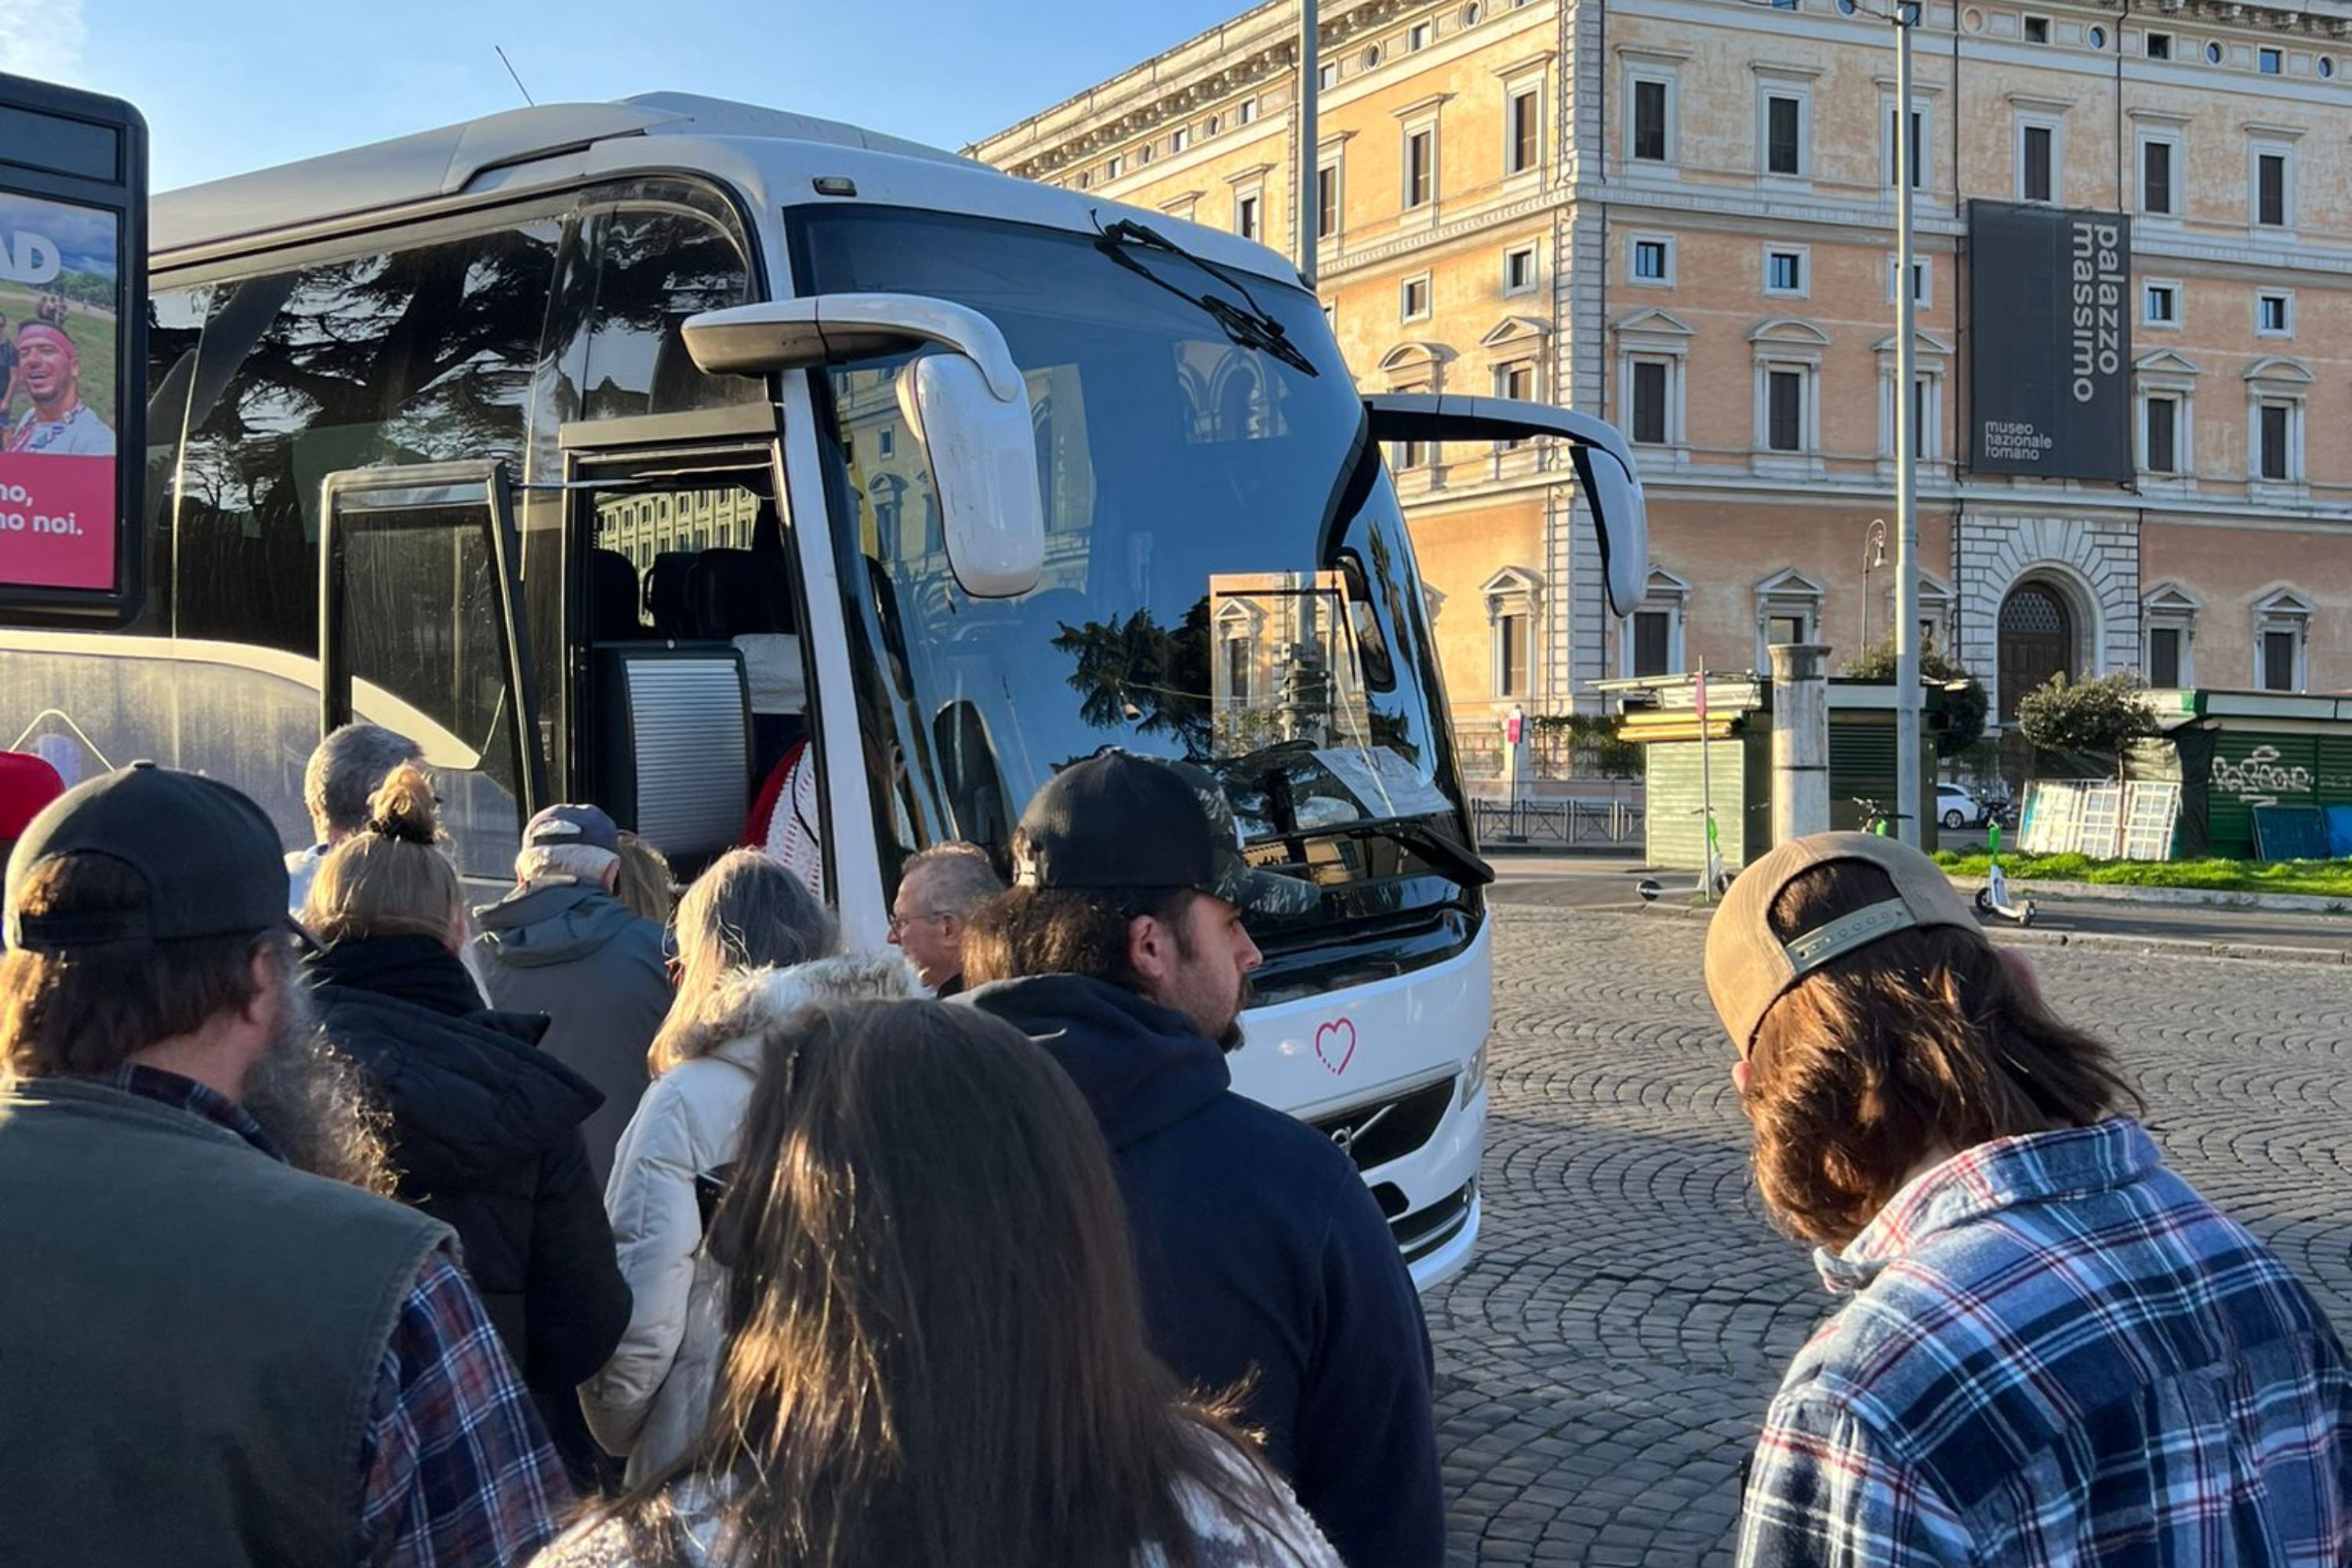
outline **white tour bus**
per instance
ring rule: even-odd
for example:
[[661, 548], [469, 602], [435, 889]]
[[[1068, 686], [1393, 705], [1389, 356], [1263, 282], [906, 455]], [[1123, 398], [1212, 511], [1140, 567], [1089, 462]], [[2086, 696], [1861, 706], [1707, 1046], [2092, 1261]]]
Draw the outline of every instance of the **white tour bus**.
[[0, 739], [82, 774], [144, 755], [237, 782], [271, 810], [290, 847], [308, 841], [299, 776], [321, 728], [362, 716], [418, 738], [437, 773], [461, 869], [486, 885], [505, 878], [524, 817], [551, 800], [597, 800], [691, 868], [746, 836], [749, 810], [798, 741], [814, 761], [826, 885], [854, 938], [879, 944], [901, 860], [924, 845], [962, 837], [1003, 856], [1023, 804], [1055, 768], [1108, 745], [1202, 763], [1227, 790], [1251, 858], [1313, 879], [1323, 894], [1312, 914], [1253, 921], [1266, 960], [1234, 1071], [1242, 1089], [1321, 1128], [1356, 1158], [1424, 1286], [1462, 1267], [1477, 1233], [1489, 932], [1421, 584], [1381, 442], [1557, 437], [1595, 520], [1611, 599], [1623, 606], [1647, 572], [1642, 497], [1616, 432], [1562, 410], [1485, 399], [1360, 397], [1313, 296], [1274, 252], [1233, 237], [1020, 181], [950, 155], [785, 112], [679, 96], [524, 110], [161, 196], [152, 204], [144, 606], [110, 631], [21, 623], [0, 634]]

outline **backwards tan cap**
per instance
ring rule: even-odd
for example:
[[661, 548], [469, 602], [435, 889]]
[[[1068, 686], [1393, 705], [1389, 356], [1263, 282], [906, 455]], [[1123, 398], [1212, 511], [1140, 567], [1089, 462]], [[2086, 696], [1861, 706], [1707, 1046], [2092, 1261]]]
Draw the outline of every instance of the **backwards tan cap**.
[[[1905, 930], [1936, 926], [1981, 930], [1968, 903], [1941, 869], [1923, 853], [1892, 837], [1853, 832], [1812, 835], [1783, 844], [1747, 868], [1734, 882], [1711, 923], [1705, 957], [1705, 977], [1714, 1005], [1742, 1058], [1748, 1055], [1767, 1012], [1803, 977], [1833, 960]], [[1832, 921], [1783, 942], [1772, 933], [1769, 914], [1779, 895], [1798, 877], [1812, 868], [1843, 862], [1864, 862], [1878, 868], [1895, 886], [1895, 897]]]

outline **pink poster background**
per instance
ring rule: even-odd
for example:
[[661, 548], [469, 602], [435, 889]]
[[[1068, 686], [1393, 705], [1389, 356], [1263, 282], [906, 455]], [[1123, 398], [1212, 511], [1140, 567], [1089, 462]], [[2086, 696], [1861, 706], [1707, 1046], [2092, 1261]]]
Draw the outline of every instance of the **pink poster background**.
[[117, 500], [114, 457], [0, 453], [0, 582], [19, 585], [104, 590], [114, 587]]

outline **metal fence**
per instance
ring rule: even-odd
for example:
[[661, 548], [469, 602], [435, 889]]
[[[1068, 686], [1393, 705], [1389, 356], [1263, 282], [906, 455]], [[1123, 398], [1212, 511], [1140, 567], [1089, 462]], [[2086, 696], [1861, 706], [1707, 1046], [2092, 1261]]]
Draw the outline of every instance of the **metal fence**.
[[1643, 840], [1645, 810], [1642, 805], [1619, 799], [1570, 799], [1473, 800], [1474, 825], [1481, 844], [1492, 847], [1637, 847]]

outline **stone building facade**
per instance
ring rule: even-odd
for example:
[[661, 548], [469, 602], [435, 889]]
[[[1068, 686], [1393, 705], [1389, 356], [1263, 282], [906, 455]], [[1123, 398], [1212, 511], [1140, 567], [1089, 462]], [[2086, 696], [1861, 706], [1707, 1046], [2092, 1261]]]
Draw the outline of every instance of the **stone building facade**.
[[[1653, 530], [1650, 598], [1633, 617], [1607, 616], [1570, 470], [1544, 445], [1392, 452], [1432, 601], [1456, 722], [1475, 732], [1516, 701], [1536, 713], [1597, 710], [1596, 679], [1692, 668], [1761, 668], [1770, 640], [1814, 638], [1849, 651], [1889, 628], [1894, 573], [1876, 560], [1872, 523], [1894, 513], [1895, 37], [1873, 0], [1325, 0], [1321, 16], [1317, 279], [1345, 353], [1365, 387], [1532, 395], [1609, 418], [1637, 443]], [[2047, 672], [2140, 668], [2153, 683], [2321, 690], [2352, 688], [2352, 443], [2334, 439], [2352, 413], [2352, 3], [2315, 0], [2292, 10], [2208, 0], [2125, 0], [2108, 7], [1929, 0], [1914, 42], [1922, 619], [1994, 689], [1997, 719]], [[1968, 203], [1983, 198], [2131, 214], [2135, 484], [2117, 486], [1972, 473], [1967, 466]], [[1296, 7], [1275, 0], [971, 148], [1010, 172], [1254, 236], [1287, 253], [1297, 228]]]

